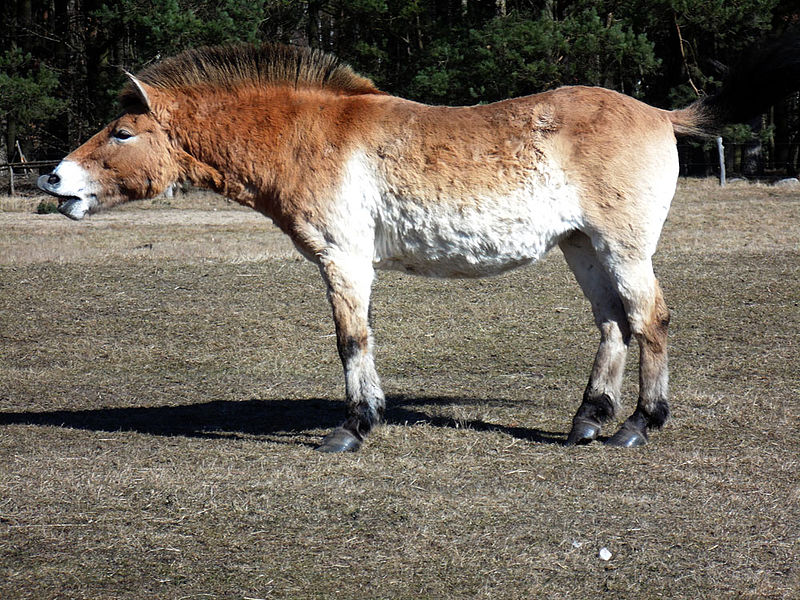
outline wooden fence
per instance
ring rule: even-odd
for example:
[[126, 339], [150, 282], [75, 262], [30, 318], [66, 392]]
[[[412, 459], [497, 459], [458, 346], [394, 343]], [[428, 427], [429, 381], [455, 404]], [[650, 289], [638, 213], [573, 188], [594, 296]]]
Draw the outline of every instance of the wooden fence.
[[43, 167], [52, 167], [58, 164], [61, 161], [55, 160], [45, 160], [41, 161], [31, 161], [0, 164], [0, 174], [5, 169], [7, 169], [9, 173], [9, 194], [13, 196], [15, 193], [15, 175], [14, 170], [37, 170]]

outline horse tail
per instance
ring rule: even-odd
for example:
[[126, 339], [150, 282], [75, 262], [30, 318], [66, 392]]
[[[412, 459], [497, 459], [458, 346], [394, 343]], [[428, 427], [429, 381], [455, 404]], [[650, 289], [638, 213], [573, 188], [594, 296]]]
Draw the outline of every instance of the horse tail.
[[671, 111], [669, 116], [676, 134], [700, 137], [713, 136], [724, 124], [746, 122], [767, 111], [769, 107], [793, 92], [800, 90], [800, 31], [793, 30], [764, 44], [756, 50], [747, 54], [727, 75], [720, 90], [713, 94], [699, 99], [684, 109]]

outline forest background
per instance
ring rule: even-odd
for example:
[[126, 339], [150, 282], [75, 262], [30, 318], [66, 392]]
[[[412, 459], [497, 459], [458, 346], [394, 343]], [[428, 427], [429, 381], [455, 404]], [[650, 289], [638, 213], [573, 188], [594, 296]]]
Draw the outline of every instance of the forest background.
[[[117, 113], [116, 96], [124, 81], [123, 68], [132, 72], [189, 47], [219, 43], [273, 41], [314, 47], [336, 54], [387, 92], [431, 104], [477, 104], [534, 93], [562, 85], [579, 84], [607, 86], [663, 108], [683, 107], [702, 94], [714, 93], [727, 72], [747, 49], [800, 23], [798, 0], [399, 0], [119, 0], [12, 0], [3, 2], [0, 29], [0, 162], [20, 160], [20, 152], [30, 160], [63, 157]], [[797, 93], [752, 122], [725, 128], [728, 170], [750, 176], [797, 175], [800, 144], [800, 97]], [[715, 160], [710, 142], [684, 141], [680, 146], [683, 175], [710, 175]]]

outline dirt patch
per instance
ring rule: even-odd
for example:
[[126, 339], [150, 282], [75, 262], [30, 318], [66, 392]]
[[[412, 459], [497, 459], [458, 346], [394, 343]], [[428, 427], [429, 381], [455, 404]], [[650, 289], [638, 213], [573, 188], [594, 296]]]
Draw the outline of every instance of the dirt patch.
[[0, 264], [59, 263], [65, 264], [94, 263], [112, 260], [160, 260], [171, 259], [193, 262], [218, 260], [243, 263], [274, 259], [301, 260], [290, 241], [264, 216], [229, 202], [214, 194], [199, 192], [172, 198], [130, 203], [118, 209], [99, 213], [78, 223], [70, 221], [59, 214], [34, 214], [36, 203], [48, 200], [46, 196], [29, 200], [25, 210], [0, 212], [0, 228], [7, 233], [0, 241]]
[[[387, 425], [378, 429], [358, 455], [322, 456], [311, 449], [342, 418], [342, 380], [330, 316], [319, 275], [264, 218], [229, 205], [193, 204], [193, 208], [135, 205], [74, 224], [61, 217], [0, 213], [0, 598], [50, 598], [426, 598], [790, 598], [800, 589], [800, 462], [798, 458], [800, 318], [800, 194], [751, 186], [725, 188], [683, 182], [655, 263], [673, 314], [671, 348], [674, 419], [640, 451], [561, 447], [585, 383], [597, 340], [588, 305], [556, 252], [534, 267], [481, 281], [436, 281], [381, 272], [373, 294], [378, 366], [389, 398]], [[626, 378], [626, 412], [632, 411], [636, 395], [635, 351]]]

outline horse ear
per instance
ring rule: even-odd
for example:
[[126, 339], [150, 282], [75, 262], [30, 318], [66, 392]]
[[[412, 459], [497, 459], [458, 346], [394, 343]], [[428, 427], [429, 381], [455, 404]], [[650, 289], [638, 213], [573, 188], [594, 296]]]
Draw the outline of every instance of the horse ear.
[[131, 84], [131, 90], [135, 96], [143, 105], [148, 111], [152, 111], [153, 108], [152, 95], [153, 97], [152, 88], [138, 79], [132, 74], [126, 71], [123, 71], [128, 78]]

